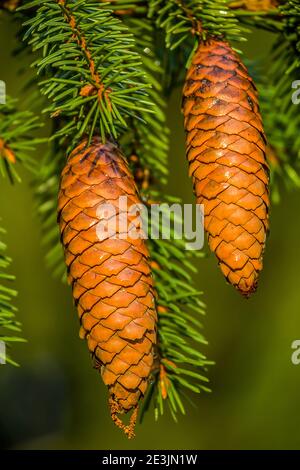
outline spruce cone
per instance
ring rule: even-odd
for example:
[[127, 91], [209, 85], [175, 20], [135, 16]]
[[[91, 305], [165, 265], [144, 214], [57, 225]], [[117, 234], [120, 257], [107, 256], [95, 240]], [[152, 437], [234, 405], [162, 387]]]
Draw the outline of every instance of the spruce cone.
[[[132, 437], [139, 399], [145, 394], [153, 362], [153, 347], [156, 341], [156, 319], [155, 298], [148, 251], [144, 239], [132, 239], [129, 233], [122, 234], [122, 238], [118, 238], [111, 233], [111, 213], [106, 211], [104, 204], [111, 204], [116, 207], [119, 218], [133, 224], [137, 214], [129, 214], [127, 210], [119, 209], [119, 198], [126, 195], [128, 209], [134, 204], [140, 203], [135, 184], [126, 163], [117, 146], [111, 143], [102, 144], [99, 138], [95, 138], [90, 146], [84, 141], [72, 152], [62, 173], [58, 206], [58, 218], [68, 271], [68, 280], [72, 284], [73, 294], [81, 323], [80, 336], [87, 340], [88, 347], [95, 361], [96, 367], [100, 368], [103, 381], [108, 387], [110, 396], [109, 400], [112, 417], [118, 426], [124, 429], [128, 437]], [[116, 415], [133, 410], [130, 426], [125, 426]], [[98, 230], [100, 221], [106, 222], [108, 230], [107, 235], [100, 237]]]
[[219, 40], [210, 40], [205, 43], [201, 43], [193, 58], [191, 67], [188, 71], [183, 92], [183, 109], [186, 134], [186, 150], [189, 163], [189, 172], [193, 179], [194, 190], [199, 204], [204, 204], [204, 222], [211, 250], [216, 254], [222, 271], [228, 281], [244, 295], [249, 296], [256, 288], [258, 275], [262, 268], [262, 259], [268, 227], [268, 218], [269, 200], [268, 189], [269, 173], [265, 156], [266, 142], [259, 110], [257, 90], [245, 67], [238, 56], [227, 43]]
[[14, 11], [19, 5], [20, 1], [18, 0], [0, 0], [0, 8], [6, 9], [10, 11]]

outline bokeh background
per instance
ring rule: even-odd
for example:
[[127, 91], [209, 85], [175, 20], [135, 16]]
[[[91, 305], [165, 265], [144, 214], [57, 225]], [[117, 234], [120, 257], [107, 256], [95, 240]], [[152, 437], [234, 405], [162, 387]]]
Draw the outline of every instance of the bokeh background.
[[[213, 255], [209, 254], [198, 262], [197, 286], [203, 291], [208, 313], [204, 320], [205, 334], [210, 342], [204, 353], [217, 364], [209, 369], [212, 393], [193, 397], [196, 407], [187, 405], [187, 413], [175, 425], [168, 413], [156, 423], [152, 414], [148, 414], [143, 424], [137, 426], [137, 438], [129, 442], [113, 424], [109, 416], [106, 390], [97, 374], [92, 368], [85, 343], [78, 338], [78, 321], [72, 302], [70, 289], [52, 278], [44, 263], [44, 251], [40, 244], [41, 234], [32, 193], [30, 177], [22, 172], [22, 184], [13, 187], [1, 179], [0, 188], [1, 216], [8, 231], [9, 254], [13, 257], [12, 271], [17, 275], [19, 318], [23, 324], [23, 334], [28, 342], [14, 346], [14, 358], [21, 364], [20, 368], [0, 365], [0, 447], [18, 449], [283, 449], [300, 449], [300, 409], [299, 405], [300, 367], [291, 363], [291, 343], [300, 337], [300, 217], [299, 212], [300, 194], [282, 192], [282, 203], [272, 208], [270, 234], [265, 255], [265, 264], [258, 291], [251, 299], [246, 300], [225, 283]], [[184, 137], [180, 107], [180, 90], [171, 97], [168, 109], [171, 130], [170, 171], [169, 191], [182, 197], [184, 202], [193, 202], [184, 153]], [[16, 45], [15, 26], [6, 15], [0, 18], [0, 78], [6, 82], [8, 94], [24, 99], [24, 77], [19, 74], [20, 67], [25, 70], [25, 77], [31, 74], [27, 60], [22, 63], [10, 55]], [[274, 38], [268, 33], [254, 31], [243, 49], [247, 58], [261, 59], [270, 48]]]

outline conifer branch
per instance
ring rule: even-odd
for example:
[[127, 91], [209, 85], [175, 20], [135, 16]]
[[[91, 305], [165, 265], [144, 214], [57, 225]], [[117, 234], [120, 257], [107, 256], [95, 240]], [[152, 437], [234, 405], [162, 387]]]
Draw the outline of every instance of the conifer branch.
[[[73, 0], [66, 2], [53, 0], [44, 2], [35, 1], [25, 5], [24, 8], [38, 8], [34, 16], [25, 23], [28, 28], [25, 38], [31, 45], [34, 51], [41, 50], [43, 58], [36, 62], [38, 74], [42, 76], [41, 92], [53, 102], [45, 111], [50, 113], [53, 118], [59, 116], [67, 122], [55, 136], [67, 136], [73, 148], [84, 134], [88, 134], [90, 140], [95, 133], [99, 133], [104, 141], [108, 135], [116, 139], [128, 124], [128, 118], [138, 116], [141, 111], [151, 111], [151, 105], [147, 98], [146, 87], [140, 67], [140, 58], [133, 49], [133, 39], [127, 28], [102, 5], [98, 2], [77, 2]], [[45, 15], [51, 19], [44, 24]]]
[[44, 247], [46, 255], [45, 256], [46, 265], [50, 270], [54, 277], [66, 282], [66, 272], [62, 249], [60, 241], [56, 212], [57, 204], [57, 196], [59, 185], [59, 176], [64, 165], [65, 161], [65, 156], [64, 147], [61, 147], [59, 142], [54, 141], [42, 160], [34, 180], [35, 196], [35, 203], [37, 214], [39, 215], [42, 231], [42, 246]]
[[[8, 177], [11, 182], [20, 181], [20, 177], [15, 166], [20, 164], [31, 171], [35, 170], [35, 164], [30, 155], [30, 153], [33, 149], [37, 140], [32, 138], [32, 133], [40, 127], [37, 117], [33, 116], [31, 112], [18, 110], [16, 101], [7, 96], [7, 101], [5, 105], [0, 105], [0, 176], [4, 178]], [[16, 279], [13, 275], [9, 274], [8, 270], [11, 263], [11, 258], [6, 255], [6, 245], [3, 241], [2, 237], [5, 232], [4, 228], [0, 226], [0, 334], [0, 340], [7, 344], [18, 341], [25, 341], [20, 337], [15, 335], [21, 332], [21, 324], [14, 318], [17, 310], [13, 303], [13, 299], [17, 294], [16, 290], [9, 285]], [[8, 354], [5, 359], [9, 364], [17, 365]]]
[[[0, 341], [4, 342], [6, 346], [10, 346], [10, 343], [17, 342], [23, 342], [24, 340], [18, 335], [21, 331], [21, 324], [15, 318], [17, 310], [13, 303], [13, 299], [16, 297], [17, 293], [15, 289], [10, 286], [15, 280], [15, 276], [9, 273], [9, 269], [12, 259], [6, 255], [7, 246], [3, 241], [3, 236], [5, 233], [4, 227], [0, 227]], [[6, 350], [6, 358], [0, 357], [1, 362], [5, 360], [6, 362], [16, 366], [18, 365], [11, 357]]]
[[167, 47], [173, 50], [182, 44], [186, 42], [191, 35], [205, 40], [209, 36], [224, 36], [229, 40], [244, 41], [243, 33], [245, 32], [245, 28], [241, 27], [236, 18], [234, 13], [228, 6], [227, 0], [220, 0], [216, 1], [208, 0], [171, 0], [167, 3], [162, 0], [150, 0], [149, 5], [149, 16], [155, 20], [157, 26], [165, 30]]
[[30, 111], [19, 111], [16, 105], [16, 101], [9, 97], [5, 105], [0, 105], [0, 176], [4, 177], [8, 177], [11, 182], [18, 181], [22, 181], [17, 171], [16, 166], [20, 164], [30, 171], [35, 172], [36, 164], [30, 154], [34, 150], [37, 140], [32, 138], [33, 134], [41, 125], [37, 117], [33, 115]]
[[258, 71], [258, 81], [261, 97], [262, 112], [265, 119], [266, 132], [269, 143], [269, 161], [271, 169], [272, 185], [272, 196], [274, 201], [280, 201], [280, 184], [282, 183], [289, 189], [300, 188], [300, 167], [299, 162], [300, 140], [298, 131], [300, 124], [299, 104], [293, 103], [292, 97], [297, 88], [291, 86], [299, 80], [300, 64], [298, 53], [300, 46], [300, 29], [299, 25], [300, 15], [300, 7], [298, 1], [289, 1], [277, 8], [281, 15], [280, 24], [280, 33], [273, 48], [271, 65], [266, 76]]

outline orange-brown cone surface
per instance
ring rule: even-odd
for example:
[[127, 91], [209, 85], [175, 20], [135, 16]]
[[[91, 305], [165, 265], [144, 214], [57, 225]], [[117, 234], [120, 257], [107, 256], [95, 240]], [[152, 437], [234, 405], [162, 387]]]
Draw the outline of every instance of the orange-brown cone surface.
[[[116, 210], [120, 223], [135, 226], [136, 215], [128, 211], [132, 205], [140, 203], [135, 184], [127, 165], [117, 146], [111, 143], [102, 144], [99, 138], [95, 138], [87, 149], [85, 140], [71, 154], [62, 173], [58, 206], [58, 217], [68, 273], [81, 324], [80, 336], [86, 338], [88, 347], [101, 371], [103, 381], [108, 387], [110, 396], [109, 401], [112, 417], [118, 426], [124, 429], [128, 437], [132, 437], [137, 411], [137, 404], [146, 391], [153, 362], [153, 349], [156, 339], [156, 321], [155, 296], [148, 252], [144, 238], [131, 238], [129, 233], [122, 232], [122, 238], [115, 236], [112, 232], [114, 219], [106, 204], [111, 204]], [[116, 415], [133, 410], [130, 424], [126, 427]], [[119, 210], [119, 200], [120, 196], [127, 197], [127, 206], [121, 205]], [[122, 227], [116, 224], [117, 232]]]
[[200, 45], [194, 56], [186, 78], [183, 93], [183, 109], [186, 133], [186, 150], [189, 163], [189, 172], [192, 177], [197, 203], [204, 205], [204, 222], [211, 250], [216, 254], [222, 271], [229, 282], [239, 290], [243, 295], [248, 296], [256, 289], [258, 275], [262, 268], [262, 259], [268, 227], [268, 215], [269, 201], [268, 188], [269, 174], [265, 156], [266, 144], [258, 103], [258, 95], [254, 84], [245, 67], [238, 56], [227, 43], [217, 40], [211, 40]]
[[267, 11], [276, 8], [279, 2], [275, 0], [235, 0], [229, 3], [229, 8], [240, 8], [252, 11]]

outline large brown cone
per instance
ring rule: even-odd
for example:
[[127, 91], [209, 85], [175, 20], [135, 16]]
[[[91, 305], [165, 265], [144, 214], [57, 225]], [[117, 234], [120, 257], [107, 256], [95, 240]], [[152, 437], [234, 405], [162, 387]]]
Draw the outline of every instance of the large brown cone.
[[262, 268], [262, 259], [268, 227], [268, 210], [269, 206], [268, 183], [268, 167], [265, 156], [266, 142], [259, 110], [257, 90], [245, 67], [238, 56], [225, 41], [211, 40], [201, 44], [195, 54], [187, 74], [183, 92], [183, 109], [186, 134], [186, 150], [189, 163], [189, 172], [193, 179], [194, 190], [199, 204], [204, 204], [204, 222], [211, 250], [216, 254], [222, 271], [229, 282], [239, 290], [246, 297], [256, 290], [258, 275]]
[[[135, 184], [126, 163], [117, 146], [111, 143], [102, 144], [96, 137], [87, 149], [85, 140], [72, 152], [62, 173], [58, 206], [58, 217], [68, 272], [68, 279], [72, 285], [74, 299], [77, 307], [81, 325], [80, 336], [86, 338], [88, 347], [101, 371], [103, 381], [108, 387], [110, 396], [109, 400], [112, 418], [132, 438], [138, 403], [146, 391], [153, 362], [153, 346], [156, 340], [156, 320], [155, 297], [149, 261], [149, 254], [144, 239], [140, 238], [135, 239], [123, 232], [121, 239], [109, 232], [113, 228], [111, 214], [103, 204], [113, 204], [122, 220], [137, 226], [137, 214], [130, 214], [123, 205], [119, 211], [119, 196], [127, 196], [128, 210], [131, 205], [140, 203]], [[125, 426], [116, 415], [133, 410], [130, 426]], [[100, 221], [108, 230], [107, 235], [101, 231], [99, 236]]]

